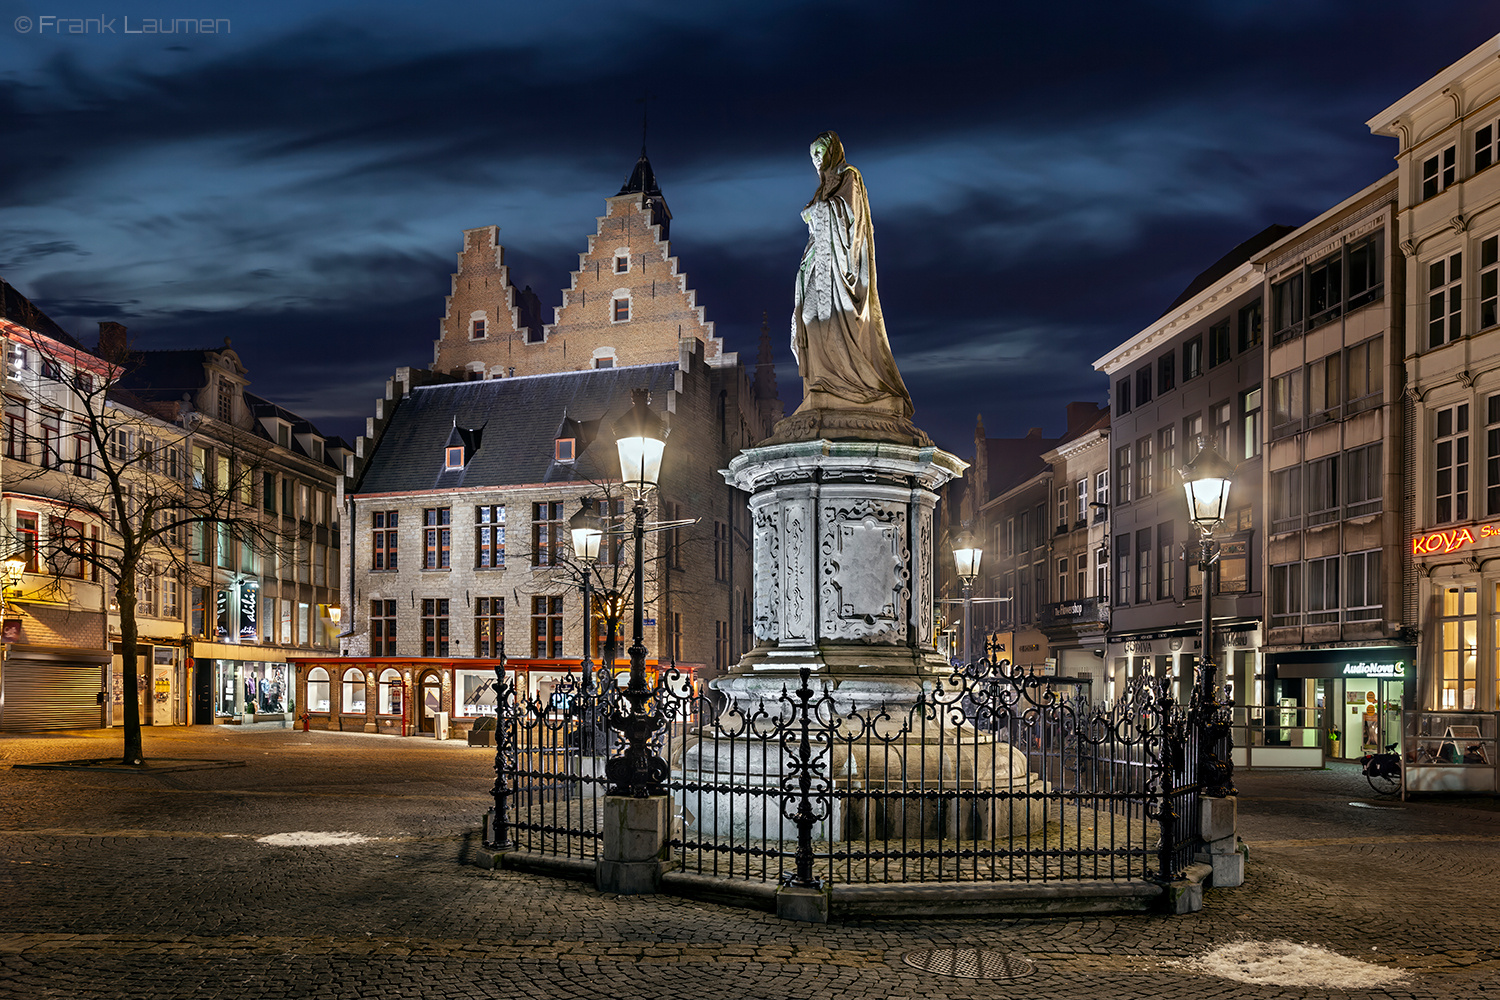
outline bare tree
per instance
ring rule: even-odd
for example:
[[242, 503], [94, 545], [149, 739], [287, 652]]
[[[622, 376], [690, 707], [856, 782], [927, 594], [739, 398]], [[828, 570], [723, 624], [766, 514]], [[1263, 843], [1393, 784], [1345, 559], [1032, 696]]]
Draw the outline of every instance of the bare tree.
[[[21, 380], [20, 413], [6, 413], [5, 435], [8, 456], [7, 486], [25, 482], [49, 507], [48, 524], [21, 541], [30, 570], [53, 576], [55, 585], [68, 578], [97, 581], [117, 603], [123, 657], [124, 764], [144, 763], [135, 656], [139, 634], [137, 615], [141, 582], [148, 569], [164, 564], [186, 579], [194, 555], [204, 562], [212, 545], [248, 542], [261, 550], [277, 542], [255, 513], [254, 490], [264, 451], [247, 431], [226, 450], [221, 439], [212, 468], [192, 446], [195, 414], [182, 404], [147, 401], [122, 388], [122, 380], [129, 371], [130, 356], [98, 357], [36, 332], [36, 324], [27, 324], [31, 334], [18, 341], [36, 355], [36, 365], [12, 375], [12, 389]], [[37, 413], [25, 412], [26, 400], [34, 401]]]

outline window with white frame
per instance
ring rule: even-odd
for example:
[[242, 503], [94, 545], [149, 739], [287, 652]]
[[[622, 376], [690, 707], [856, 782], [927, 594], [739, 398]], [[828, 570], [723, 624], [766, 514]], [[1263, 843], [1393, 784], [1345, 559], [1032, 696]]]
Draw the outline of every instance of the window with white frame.
[[1444, 585], [1441, 594], [1441, 617], [1439, 621], [1438, 637], [1441, 684], [1440, 707], [1446, 709], [1473, 710], [1477, 707], [1477, 588], [1458, 585]]
[[[1057, 583], [1056, 598], [1059, 602], [1067, 600], [1066, 596], [1069, 568], [1069, 559], [1065, 557], [1057, 560]], [[1074, 596], [1081, 597], [1081, 592]]]
[[1492, 236], [1480, 241], [1478, 316], [1478, 329], [1487, 329], [1500, 323], [1500, 236]]
[[1071, 508], [1072, 495], [1068, 487], [1064, 486], [1057, 490], [1057, 524], [1060, 531], [1066, 529], [1069, 523], [1069, 512]]
[[486, 338], [487, 334], [486, 317], [483, 312], [479, 312], [471, 316], [469, 334], [471, 340], [482, 340]]
[[1157, 477], [1156, 490], [1160, 492], [1168, 491], [1180, 483], [1176, 461], [1176, 445], [1175, 426], [1170, 424], [1158, 430], [1157, 443], [1156, 469]]
[[1345, 555], [1345, 616], [1347, 621], [1360, 621], [1375, 620], [1381, 618], [1380, 574], [1381, 550], [1375, 549]]
[[1451, 145], [1422, 161], [1421, 168], [1421, 199], [1424, 200], [1435, 196], [1456, 182], [1456, 145]]
[[1089, 484], [1087, 477], [1076, 480], [1075, 484], [1076, 504], [1076, 522], [1081, 524], [1087, 521], [1088, 510]]
[[1130, 594], [1131, 574], [1131, 536], [1127, 534], [1116, 535], [1114, 552], [1115, 576], [1114, 603], [1122, 605], [1128, 603]]
[[1455, 253], [1428, 264], [1428, 297], [1427, 324], [1429, 349], [1437, 348], [1458, 339], [1462, 332], [1462, 253]]
[[1476, 129], [1473, 135], [1473, 171], [1476, 173], [1494, 163], [1500, 153], [1500, 121], [1493, 121]]
[[628, 295], [613, 297], [611, 305], [611, 323], [617, 323], [629, 322], [631, 313], [631, 301]]
[[1240, 394], [1240, 419], [1242, 430], [1242, 444], [1241, 457], [1248, 460], [1261, 454], [1262, 396], [1262, 389], [1258, 386]]
[[1176, 553], [1174, 541], [1174, 523], [1165, 522], [1157, 526], [1156, 532], [1157, 556], [1157, 599], [1166, 601], [1174, 599]]
[[1486, 474], [1485, 482], [1486, 498], [1486, 514], [1493, 515], [1500, 513], [1500, 393], [1489, 395], [1486, 401]]
[[1434, 451], [1435, 461], [1434, 506], [1434, 520], [1439, 523], [1466, 520], [1469, 516], [1469, 467], [1470, 463], [1469, 408], [1467, 402], [1439, 409], [1436, 413]]
[[1107, 591], [1108, 569], [1108, 546], [1101, 545], [1095, 552], [1095, 592], [1094, 597], [1102, 602], [1106, 599]]
[[1110, 501], [1109, 474], [1107, 469], [1096, 474], [1094, 478], [1094, 497], [1095, 509], [1094, 520], [1099, 523], [1106, 518]]
[[1122, 504], [1130, 502], [1131, 494], [1133, 463], [1131, 447], [1127, 445], [1116, 449], [1115, 458], [1115, 483], [1114, 487], [1115, 503]]
[[1148, 603], [1152, 598], [1152, 566], [1154, 559], [1151, 530], [1147, 528], [1136, 531], [1136, 603]]
[[630, 255], [628, 249], [617, 250], [614, 256], [614, 273], [619, 274], [624, 274], [629, 272], [630, 268]]
[[342, 689], [341, 712], [348, 714], [364, 714], [366, 710], [365, 679], [364, 672], [358, 668], [349, 668], [344, 673], [342, 679]]
[[1139, 497], [1145, 497], [1151, 493], [1153, 481], [1153, 441], [1149, 435], [1136, 441], [1136, 475], [1135, 479]]

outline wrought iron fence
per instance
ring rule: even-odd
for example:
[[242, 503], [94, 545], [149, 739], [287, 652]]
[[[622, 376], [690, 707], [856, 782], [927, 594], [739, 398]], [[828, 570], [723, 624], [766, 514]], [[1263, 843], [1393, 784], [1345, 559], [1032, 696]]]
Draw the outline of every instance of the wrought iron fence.
[[[828, 687], [806, 671], [784, 689], [737, 701], [694, 687], [686, 676], [664, 671], [653, 690], [653, 706], [663, 719], [653, 747], [672, 767], [666, 787], [675, 807], [670, 849], [679, 870], [720, 878], [789, 884], [1172, 879], [1185, 868], [1198, 846], [1200, 711], [1175, 704], [1151, 678], [1140, 679], [1113, 703], [1096, 704], [1050, 691], [1048, 678], [981, 660], [908, 694]], [[496, 836], [527, 852], [589, 862], [599, 857], [606, 761], [617, 742], [607, 722], [621, 695], [610, 676], [591, 684], [569, 676], [546, 698], [518, 698], [511, 679], [502, 682], [497, 731]]]

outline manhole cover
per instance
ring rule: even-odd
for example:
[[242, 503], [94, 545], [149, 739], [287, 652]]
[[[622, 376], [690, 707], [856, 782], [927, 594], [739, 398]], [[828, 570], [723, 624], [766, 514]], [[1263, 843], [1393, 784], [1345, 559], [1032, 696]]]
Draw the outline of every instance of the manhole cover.
[[919, 949], [902, 956], [905, 964], [929, 973], [973, 979], [1016, 979], [1031, 975], [1036, 969], [1030, 961], [1000, 952], [969, 948]]

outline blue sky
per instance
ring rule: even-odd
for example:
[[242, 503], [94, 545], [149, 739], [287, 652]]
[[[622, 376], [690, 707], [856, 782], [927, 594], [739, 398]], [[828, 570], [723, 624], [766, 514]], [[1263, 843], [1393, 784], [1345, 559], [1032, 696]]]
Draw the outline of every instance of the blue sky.
[[[754, 354], [763, 311], [769, 314], [789, 410], [801, 391], [785, 342], [793, 273], [806, 235], [797, 213], [816, 185], [805, 147], [820, 130], [837, 129], [871, 190], [886, 322], [922, 426], [948, 448], [968, 454], [977, 413], [993, 436], [1060, 431], [1065, 402], [1106, 397], [1090, 362], [1152, 321], [1200, 269], [1269, 223], [1299, 224], [1391, 170], [1394, 143], [1369, 135], [1365, 120], [1500, 30], [1492, 3], [1206, 0], [1054, 5], [916, 3], [391, 3], [22, 0], [0, 19], [0, 114], [7, 151], [0, 159], [0, 274], [89, 345], [103, 319], [126, 323], [137, 347], [216, 346], [229, 336], [248, 364], [254, 390], [348, 438], [359, 431], [395, 367], [427, 364], [463, 229], [498, 223], [515, 280], [538, 291], [548, 319], [597, 215], [629, 173], [641, 144], [641, 95], [650, 93], [649, 155], [673, 214], [673, 249], [728, 348]], [[219, 35], [137, 35], [147, 20], [219, 18]], [[68, 32], [68, 17], [103, 18], [115, 31]]]

